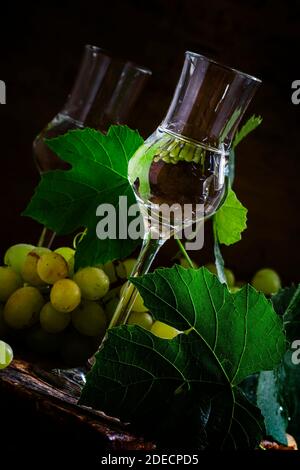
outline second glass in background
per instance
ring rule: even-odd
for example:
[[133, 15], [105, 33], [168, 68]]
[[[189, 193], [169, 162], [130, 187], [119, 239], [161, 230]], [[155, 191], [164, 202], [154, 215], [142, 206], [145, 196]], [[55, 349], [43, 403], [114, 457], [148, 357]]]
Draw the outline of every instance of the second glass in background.
[[33, 145], [33, 153], [36, 164], [40, 173], [51, 170], [67, 168], [67, 164], [58, 158], [48, 147], [45, 143], [45, 139], [61, 135], [72, 129], [79, 129], [85, 127], [92, 127], [105, 133], [111, 124], [125, 124], [147, 80], [151, 75], [151, 70], [139, 66], [131, 62], [123, 62], [113, 58], [100, 48], [92, 45], [86, 45], [78, 73], [71, 92], [63, 108], [35, 139]]

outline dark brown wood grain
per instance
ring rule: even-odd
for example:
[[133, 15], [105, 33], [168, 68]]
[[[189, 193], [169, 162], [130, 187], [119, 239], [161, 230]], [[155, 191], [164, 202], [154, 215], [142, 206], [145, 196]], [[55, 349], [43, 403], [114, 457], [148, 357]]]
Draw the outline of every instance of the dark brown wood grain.
[[[80, 391], [72, 383], [62, 382], [59, 387], [52, 385], [49, 377], [52, 373], [24, 360], [15, 359], [11, 366], [0, 372], [0, 387], [1, 403], [7, 403], [18, 402], [22, 407], [26, 417], [26, 409], [30, 403], [30, 415], [33, 419], [35, 414], [39, 415], [45, 426], [51, 421], [54, 429], [73, 437], [76, 435], [82, 442], [89, 441], [98, 449], [99, 453], [106, 451], [126, 450], [150, 450], [155, 448], [154, 444], [130, 432], [127, 426], [123, 424], [116, 418], [110, 417], [101, 412], [77, 405], [77, 399]], [[6, 417], [10, 418], [14, 408], [6, 408]], [[30, 422], [27, 431], [32, 432]], [[1, 416], [3, 425], [4, 415], [2, 411]]]
[[[1, 403], [6, 403], [5, 412], [1, 411], [1, 425], [5, 426], [5, 419], [11, 420], [13, 408], [9, 408], [8, 404], [19, 403], [23, 413], [23, 417], [26, 421], [26, 411], [29, 402], [29, 417], [34, 420], [34, 413], [38, 414], [43, 427], [49, 427], [51, 421], [48, 438], [53, 439], [52, 433], [68, 436], [66, 441], [71, 439], [81, 447], [87, 443], [89, 452], [97, 452], [99, 456], [106, 452], [151, 451], [156, 450], [156, 445], [135, 434], [116, 418], [108, 416], [104, 413], [76, 404], [79, 396], [79, 389], [73, 382], [62, 378], [61, 380], [50, 370], [21, 359], [15, 359], [11, 365], [0, 372], [0, 389]], [[288, 445], [286, 446], [269, 439], [262, 440], [260, 447], [266, 450], [283, 450], [288, 451], [297, 450], [297, 444], [292, 436], [288, 435]], [[26, 427], [29, 433], [33, 433], [33, 423], [26, 422]], [[19, 424], [12, 420], [14, 432], [18, 435], [16, 428]]]

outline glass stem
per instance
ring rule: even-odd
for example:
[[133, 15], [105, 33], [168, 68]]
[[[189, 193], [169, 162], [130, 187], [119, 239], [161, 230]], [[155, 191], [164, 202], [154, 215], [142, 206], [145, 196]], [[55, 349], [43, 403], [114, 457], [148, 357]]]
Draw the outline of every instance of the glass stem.
[[[147, 273], [157, 253], [166, 240], [162, 238], [152, 238], [150, 230], [145, 236], [139, 257], [135, 266], [131, 274], [131, 277], [136, 277]], [[138, 293], [137, 289], [128, 281], [121, 298], [110, 323], [109, 328], [126, 323], [137, 295]]]

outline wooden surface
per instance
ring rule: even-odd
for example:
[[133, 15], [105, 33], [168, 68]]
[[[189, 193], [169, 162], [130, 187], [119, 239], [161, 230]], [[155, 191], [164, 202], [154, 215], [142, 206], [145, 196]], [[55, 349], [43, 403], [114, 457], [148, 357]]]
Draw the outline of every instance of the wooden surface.
[[[38, 452], [41, 442], [49, 440], [54, 453], [57, 446], [65, 452], [70, 441], [73, 449], [78, 448], [78, 458], [82, 456], [79, 451], [87, 449], [90, 455], [95, 453], [99, 456], [108, 452], [151, 451], [156, 449], [155, 444], [147, 441], [131, 432], [128, 426], [124, 425], [116, 418], [110, 417], [101, 412], [77, 404], [80, 388], [72, 382], [56, 375], [50, 371], [20, 359], [15, 359], [11, 365], [0, 372], [0, 393], [1, 399], [0, 412], [2, 429], [6, 429], [6, 433], [2, 435], [2, 442], [3, 448], [11, 443], [11, 436], [13, 436], [16, 448], [21, 448], [22, 444], [29, 442], [36, 442], [34, 452]], [[289, 436], [289, 445], [285, 446], [269, 440], [262, 441], [261, 446], [268, 450], [297, 450], [297, 445], [293, 437]], [[20, 421], [24, 424], [24, 428], [20, 425]], [[9, 438], [6, 443], [5, 436]]]
[[[155, 448], [154, 444], [148, 442], [130, 432], [128, 428], [117, 419], [109, 417], [104, 414], [76, 404], [80, 389], [70, 382], [57, 382], [59, 386], [50, 385], [53, 381], [50, 372], [22, 360], [14, 360], [11, 366], [4, 370], [0, 371], [1, 421], [1, 426], [4, 426], [6, 415], [8, 426], [11, 422], [14, 435], [20, 434], [20, 444], [25, 436], [22, 429], [18, 429], [20, 420], [27, 422], [27, 432], [32, 433], [32, 440], [38, 440], [38, 433], [48, 430], [50, 439], [55, 440], [55, 436], [68, 436], [69, 441], [81, 443], [89, 443], [92, 448], [100, 453], [105, 451], [150, 450]], [[18, 404], [19, 410], [15, 413], [15, 405]], [[19, 414], [18, 419], [14, 419], [14, 413]]]

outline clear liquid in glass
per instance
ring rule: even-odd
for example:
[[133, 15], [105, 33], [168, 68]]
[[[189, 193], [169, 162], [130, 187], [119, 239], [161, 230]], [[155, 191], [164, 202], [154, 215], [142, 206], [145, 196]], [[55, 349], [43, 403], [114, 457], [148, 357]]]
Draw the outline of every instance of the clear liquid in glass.
[[[137, 152], [133, 157], [129, 167], [129, 178], [132, 184], [138, 200], [140, 204], [152, 212], [159, 211], [159, 207], [163, 204], [170, 206], [174, 204], [179, 205], [182, 209], [188, 204], [192, 207], [191, 220], [184, 223], [191, 223], [199, 221], [199, 212], [196, 205], [202, 205], [202, 218], [206, 219], [214, 214], [221, 204], [226, 192], [226, 169], [228, 162], [228, 155], [225, 151], [209, 148], [160, 128]], [[140, 174], [135, 174], [138, 167]]]

